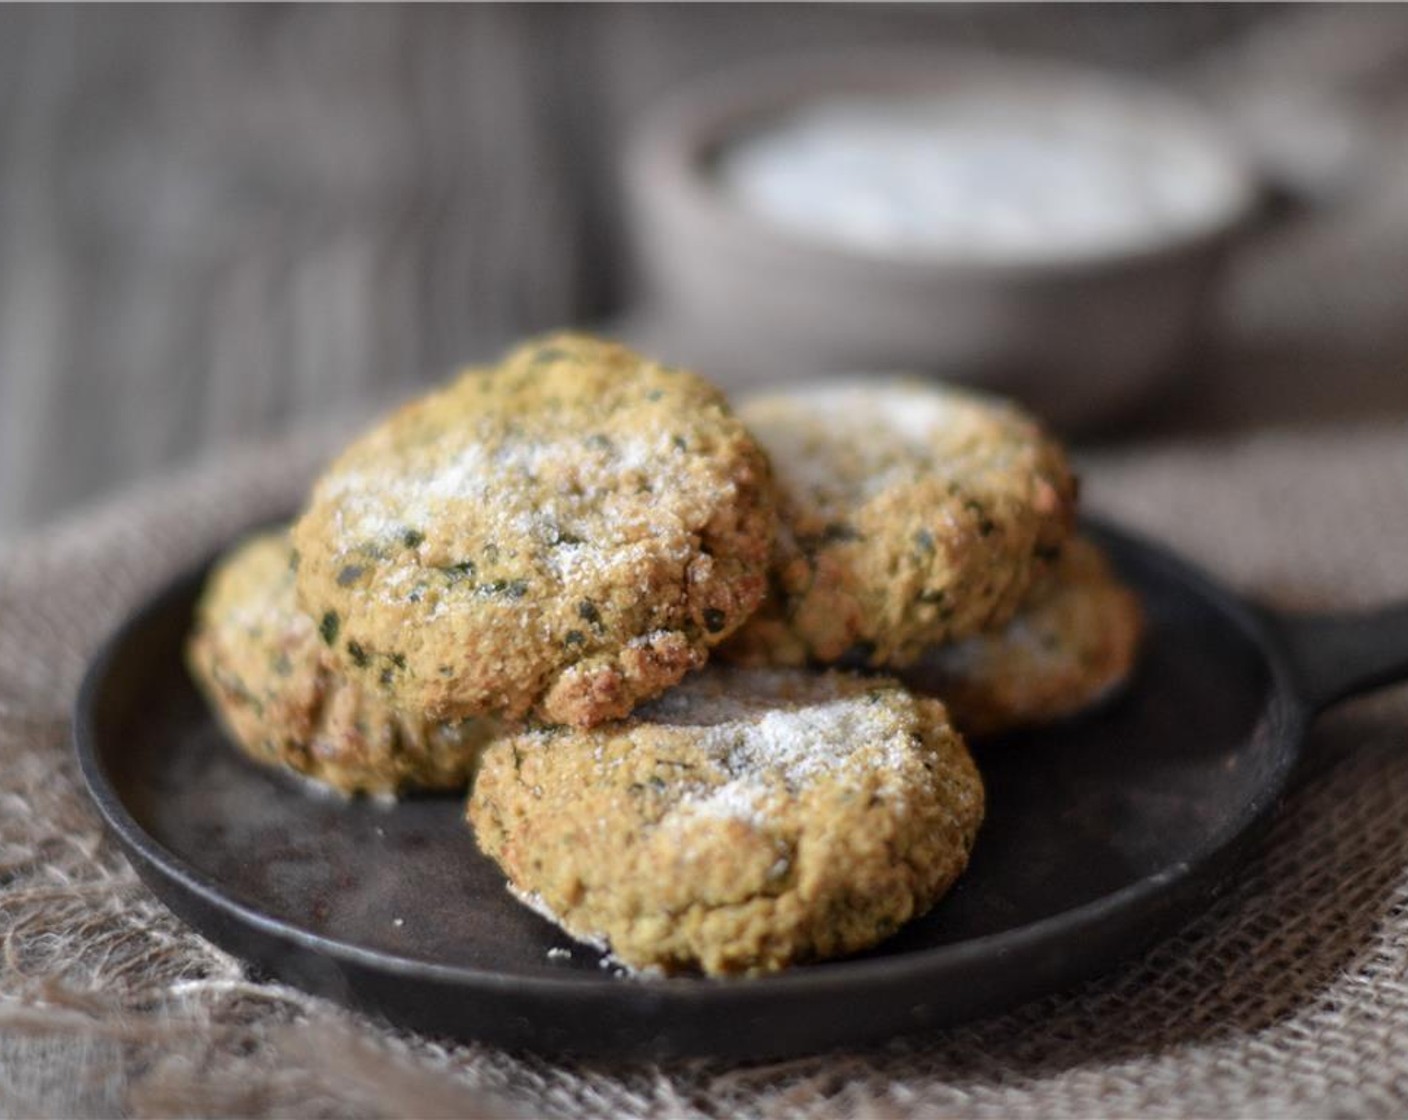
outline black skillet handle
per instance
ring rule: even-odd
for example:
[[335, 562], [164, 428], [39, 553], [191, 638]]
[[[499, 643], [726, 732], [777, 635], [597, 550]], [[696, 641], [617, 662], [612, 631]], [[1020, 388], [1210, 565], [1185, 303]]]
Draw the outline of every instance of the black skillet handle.
[[1408, 678], [1408, 601], [1378, 610], [1357, 614], [1275, 615], [1271, 621], [1290, 660], [1300, 695], [1314, 713], [1340, 700]]

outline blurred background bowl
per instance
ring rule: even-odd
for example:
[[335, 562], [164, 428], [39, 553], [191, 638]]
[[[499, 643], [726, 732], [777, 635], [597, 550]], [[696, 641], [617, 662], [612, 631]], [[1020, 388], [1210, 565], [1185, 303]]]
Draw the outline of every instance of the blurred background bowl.
[[[1238, 144], [1192, 103], [1140, 81], [1077, 67], [966, 52], [885, 50], [756, 64], [723, 72], [672, 97], [645, 118], [627, 148], [628, 230], [638, 256], [645, 297], [631, 333], [736, 387], [855, 370], [901, 370], [933, 374], [1016, 396], [1062, 428], [1083, 428], [1114, 420], [1145, 400], [1189, 357], [1229, 250], [1255, 222], [1263, 192], [1249, 161]], [[904, 99], [920, 97], [1000, 102], [1009, 114], [1065, 115], [1098, 137], [1103, 121], [1148, 145], [1171, 147], [1217, 168], [1221, 185], [1194, 220], [1160, 226], [1153, 216], [1141, 236], [1055, 250], [989, 253], [922, 245], [913, 252], [888, 252], [772, 220], [739, 203], [719, 174], [721, 152], [806, 107], [856, 96]]]

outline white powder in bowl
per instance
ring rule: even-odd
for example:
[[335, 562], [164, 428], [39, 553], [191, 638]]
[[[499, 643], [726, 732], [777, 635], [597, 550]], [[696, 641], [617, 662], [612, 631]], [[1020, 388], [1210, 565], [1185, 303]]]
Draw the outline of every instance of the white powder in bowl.
[[714, 170], [727, 197], [744, 212], [814, 240], [876, 255], [1006, 262], [1055, 260], [1135, 249], [1216, 226], [1245, 206], [1251, 185], [1243, 166], [1211, 134], [1148, 98], [1083, 86], [1058, 89], [990, 86], [922, 96], [847, 95], [815, 100], [724, 145]]

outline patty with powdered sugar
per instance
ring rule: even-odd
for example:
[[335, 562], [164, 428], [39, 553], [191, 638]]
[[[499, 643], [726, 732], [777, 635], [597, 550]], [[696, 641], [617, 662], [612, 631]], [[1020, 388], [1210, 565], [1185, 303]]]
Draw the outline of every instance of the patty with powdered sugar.
[[724, 654], [737, 663], [755, 666], [845, 663], [854, 667], [904, 666], [930, 647], [1000, 625], [1009, 619], [1046, 563], [1055, 556], [1075, 522], [1076, 485], [1064, 453], [1033, 419], [1009, 404], [960, 390], [914, 381], [873, 379], [799, 386], [742, 402], [738, 414], [764, 445], [775, 470], [780, 523], [767, 603], [730, 642]]
[[481, 848], [502, 866], [515, 893], [579, 938], [608, 948], [617, 960], [635, 969], [753, 975], [862, 950], [928, 910], [965, 869], [983, 813], [983, 786], [965, 746], [936, 700], [914, 697], [892, 680], [836, 673], [709, 667], [622, 721], [588, 730], [541, 729], [500, 739], [487, 750], [467, 810]]
[[678, 681], [747, 618], [763, 597], [775, 519], [767, 459], [716, 389], [689, 372], [652, 362], [621, 346], [583, 336], [559, 335], [519, 347], [495, 368], [468, 372], [444, 389], [406, 406], [351, 446], [320, 479], [294, 531], [300, 600], [345, 672], [383, 690], [392, 703], [442, 719], [484, 715], [586, 726], [619, 716]]

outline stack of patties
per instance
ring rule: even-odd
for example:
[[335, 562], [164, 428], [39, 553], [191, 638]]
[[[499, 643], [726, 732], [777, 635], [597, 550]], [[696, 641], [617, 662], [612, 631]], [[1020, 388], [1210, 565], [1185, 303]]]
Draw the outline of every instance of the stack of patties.
[[[199, 609], [190, 662], [233, 737], [249, 755], [348, 794], [462, 787], [478, 771], [467, 810], [481, 847], [503, 867], [518, 897], [634, 969], [751, 974], [864, 949], [930, 908], [965, 868], [984, 811], [981, 779], [943, 704], [874, 671], [882, 667], [958, 706], [959, 726], [984, 732], [1069, 714], [1110, 690], [1129, 672], [1139, 614], [1091, 544], [1069, 541], [1076, 493], [1062, 453], [1028, 420], [1005, 406], [919, 385], [868, 385], [758, 399], [735, 416], [719, 392], [696, 376], [585, 336], [557, 336], [519, 348], [495, 368], [468, 371], [443, 389], [401, 409], [346, 450], [321, 478], [291, 536], [275, 532], [241, 546], [215, 571]], [[714, 651], [735, 664], [703, 668]]]
[[1082, 712], [1115, 692], [1130, 676], [1143, 630], [1138, 600], [1117, 578], [1095, 542], [1073, 534], [1078, 489], [1062, 448], [1021, 410], [991, 398], [919, 381], [871, 379], [805, 387], [746, 400], [738, 414], [764, 446], [775, 472], [780, 522], [767, 602], [720, 653], [741, 665], [838, 665], [897, 673], [912, 689], [941, 696], [962, 732], [989, 735], [1050, 722]]

